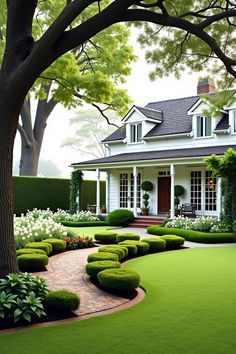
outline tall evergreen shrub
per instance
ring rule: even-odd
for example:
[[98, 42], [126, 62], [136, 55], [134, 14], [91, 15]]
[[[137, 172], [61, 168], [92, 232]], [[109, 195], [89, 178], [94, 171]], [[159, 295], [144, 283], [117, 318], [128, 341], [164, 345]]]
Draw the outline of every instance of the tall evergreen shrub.
[[78, 170], [74, 170], [71, 175], [70, 190], [70, 213], [72, 214], [77, 212], [77, 210], [80, 210], [81, 202], [79, 196], [81, 192], [81, 187], [83, 179], [83, 175], [82, 171]]

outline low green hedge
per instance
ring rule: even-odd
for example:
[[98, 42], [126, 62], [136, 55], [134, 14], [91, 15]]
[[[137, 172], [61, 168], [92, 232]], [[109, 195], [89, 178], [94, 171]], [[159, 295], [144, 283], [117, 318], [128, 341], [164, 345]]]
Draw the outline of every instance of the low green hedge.
[[121, 242], [118, 244], [121, 246], [125, 246], [128, 250], [128, 256], [132, 256], [130, 257], [137, 255], [138, 251], [137, 246], [133, 244], [128, 243], [125, 241]]
[[44, 270], [46, 265], [48, 264], [48, 256], [45, 254], [22, 254], [17, 257], [18, 266], [20, 270], [25, 271], [37, 271]]
[[126, 248], [125, 245], [117, 245], [119, 244], [115, 245], [116, 248], [120, 248], [124, 251], [125, 255], [124, 257], [127, 257], [129, 253], [127, 246]]
[[150, 226], [146, 229], [149, 234], [153, 234], [161, 236], [161, 235], [172, 234], [182, 237], [186, 240], [189, 241], [200, 243], [208, 243], [212, 244], [217, 243], [224, 243], [235, 242], [234, 239], [234, 234], [232, 233], [218, 233], [202, 232], [193, 230], [189, 230], [176, 228], [169, 228], [157, 226]]
[[107, 269], [98, 273], [98, 280], [101, 285], [107, 288], [112, 289], [119, 290], [123, 290], [127, 291], [132, 290], [138, 287], [140, 283], [140, 277], [138, 273], [132, 270], [122, 269]]
[[26, 248], [41, 249], [45, 251], [48, 256], [52, 251], [52, 245], [48, 243], [40, 242], [30, 242], [25, 245], [25, 249]]
[[43, 242], [51, 244], [53, 249], [53, 252], [61, 252], [65, 250], [66, 248], [66, 242], [63, 240], [59, 239], [55, 239], [51, 238], [53, 239], [47, 239], [43, 240]]
[[86, 274], [92, 277], [96, 277], [98, 273], [106, 269], [108, 269], [121, 268], [121, 264], [118, 262], [106, 260], [102, 261], [96, 261], [88, 263], [87, 262], [86, 269]]
[[146, 254], [149, 250], [149, 244], [145, 242], [141, 241], [129, 240], [125, 241], [124, 240], [121, 244], [126, 246], [127, 245], [131, 244], [132, 245], [136, 245], [137, 249], [137, 253], [140, 255]]
[[46, 296], [45, 301], [45, 305], [47, 309], [64, 312], [69, 312], [74, 311], [78, 309], [80, 304], [80, 300], [79, 296], [75, 293], [65, 290], [59, 290], [57, 291], [50, 291]]
[[140, 240], [140, 235], [134, 233], [126, 232], [124, 233], [118, 233], [116, 237], [116, 240], [118, 243], [126, 240]]
[[101, 226], [108, 226], [108, 223], [105, 221], [91, 221], [83, 222], [67, 221], [61, 221], [60, 224], [61, 224], [68, 227], [84, 227]]
[[16, 255], [17, 257], [23, 254], [41, 254], [46, 255], [46, 252], [45, 251], [40, 249], [26, 248], [21, 248], [23, 249], [16, 250]]
[[125, 251], [120, 248], [119, 248], [115, 246], [102, 246], [104, 247], [99, 247], [98, 252], [108, 252], [113, 253], [118, 255], [120, 261], [121, 260], [125, 257]]
[[107, 219], [108, 224], [112, 226], [126, 226], [131, 222], [134, 220], [134, 215], [132, 211], [125, 209], [117, 209], [108, 214]]
[[184, 244], [185, 240], [184, 238], [179, 236], [173, 235], [163, 235], [165, 236], [161, 236], [161, 239], [165, 240], [166, 245], [166, 249], [177, 249], [181, 247]]
[[157, 252], [162, 250], [166, 247], [166, 243], [164, 239], [160, 238], [145, 238], [141, 240], [149, 244], [149, 251], [153, 252]]
[[102, 232], [97, 233], [94, 235], [94, 239], [97, 241], [100, 241], [102, 243], [116, 243], [116, 240], [117, 232], [108, 231], [104, 231]]
[[109, 252], [97, 252], [95, 253], [89, 254], [87, 259], [88, 263], [92, 262], [97, 261], [107, 260], [119, 262], [119, 258], [117, 254]]

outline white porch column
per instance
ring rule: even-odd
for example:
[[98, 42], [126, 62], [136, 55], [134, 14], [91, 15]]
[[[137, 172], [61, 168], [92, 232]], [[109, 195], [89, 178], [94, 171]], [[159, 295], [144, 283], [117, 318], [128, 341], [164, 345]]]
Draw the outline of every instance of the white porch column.
[[175, 178], [174, 179], [175, 175], [175, 168], [174, 164], [171, 164], [170, 167], [171, 183], [171, 193], [170, 197], [171, 201], [170, 218], [173, 219], [174, 219], [175, 215], [175, 211], [174, 208], [175, 210], [174, 195], [174, 186], [175, 180], [174, 182]]
[[220, 218], [222, 210], [222, 190], [221, 185], [222, 181], [221, 177], [217, 179], [217, 198], [216, 202], [217, 206], [217, 215], [219, 221], [220, 219]]
[[133, 166], [133, 170], [134, 184], [134, 190], [133, 207], [133, 212], [135, 217], [137, 217], [137, 178], [138, 174], [137, 171], [137, 167], [135, 166]]
[[96, 214], [99, 215], [100, 213], [100, 171], [98, 167], [96, 170], [97, 185], [96, 183]]
[[109, 206], [110, 202], [109, 204], [110, 198], [110, 172], [106, 172], [106, 212], [109, 213], [109, 209], [110, 205]]

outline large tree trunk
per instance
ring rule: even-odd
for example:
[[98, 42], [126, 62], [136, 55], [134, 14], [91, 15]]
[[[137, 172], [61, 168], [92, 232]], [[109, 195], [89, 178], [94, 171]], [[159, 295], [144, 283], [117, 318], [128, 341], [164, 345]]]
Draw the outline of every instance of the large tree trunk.
[[37, 176], [39, 160], [40, 150], [39, 150], [36, 142], [32, 144], [29, 146], [25, 145], [22, 141], [21, 152], [20, 169], [19, 174], [22, 176]]

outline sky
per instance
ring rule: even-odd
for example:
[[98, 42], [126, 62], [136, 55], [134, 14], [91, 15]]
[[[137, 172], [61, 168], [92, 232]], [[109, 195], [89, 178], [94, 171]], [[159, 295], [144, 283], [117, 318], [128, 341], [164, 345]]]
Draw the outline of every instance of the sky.
[[[178, 81], [173, 75], [166, 78], [157, 79], [153, 82], [150, 81], [149, 74], [152, 69], [151, 65], [148, 65], [145, 60], [144, 53], [136, 43], [135, 47], [135, 51], [139, 58], [137, 62], [133, 64], [131, 77], [128, 77], [127, 82], [124, 86], [128, 91], [135, 105], [143, 106], [150, 102], [168, 99], [177, 98], [196, 95], [198, 78], [202, 75], [196, 74], [184, 73]], [[59, 105], [57, 105], [49, 119], [47, 125], [41, 153], [41, 158], [47, 160], [51, 160], [58, 166], [61, 171], [61, 177], [70, 178], [71, 170], [69, 164], [85, 160], [84, 155], [82, 158], [79, 152], [67, 147], [60, 147], [66, 137], [73, 136], [75, 128], [69, 125], [69, 119], [74, 116], [76, 112], [79, 112], [79, 109], [68, 110]], [[14, 161], [19, 161], [20, 157], [20, 138], [17, 134], [14, 150]], [[132, 38], [132, 42], [134, 43], [134, 38]], [[88, 156], [87, 160], [92, 158]]]

